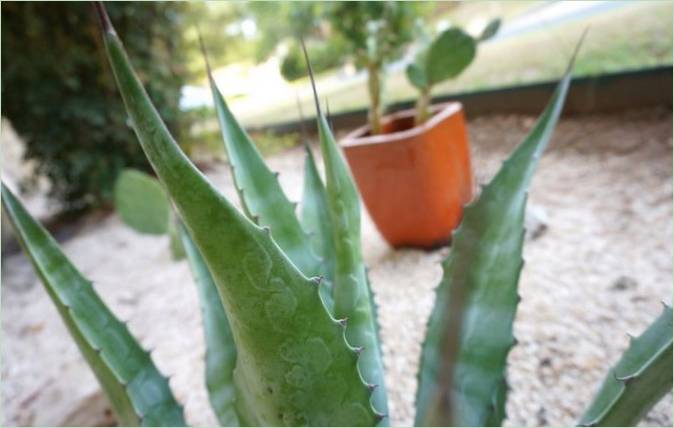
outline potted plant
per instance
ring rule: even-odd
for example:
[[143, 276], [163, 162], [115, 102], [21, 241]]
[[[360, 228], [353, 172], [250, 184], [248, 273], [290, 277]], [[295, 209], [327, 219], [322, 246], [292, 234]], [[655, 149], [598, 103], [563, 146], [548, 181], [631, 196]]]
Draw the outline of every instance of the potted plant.
[[385, 239], [394, 247], [406, 246], [431, 248], [448, 243], [452, 230], [460, 223], [464, 205], [473, 198], [473, 177], [464, 115], [461, 103], [453, 102], [432, 106], [431, 101], [432, 88], [439, 83], [457, 76], [473, 62], [479, 43], [493, 36], [498, 30], [501, 20], [495, 19], [489, 23], [478, 37], [473, 37], [457, 27], [446, 29], [421, 49], [406, 70], [407, 79], [420, 92], [415, 109], [398, 112], [382, 118], [378, 128], [371, 123], [350, 133], [342, 142], [346, 156], [370, 215]]

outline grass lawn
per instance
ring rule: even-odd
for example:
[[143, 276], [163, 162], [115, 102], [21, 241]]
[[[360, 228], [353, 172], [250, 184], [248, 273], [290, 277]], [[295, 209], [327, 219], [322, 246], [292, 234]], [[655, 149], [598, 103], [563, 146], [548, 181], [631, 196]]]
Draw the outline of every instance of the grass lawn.
[[446, 19], [452, 22], [452, 24], [465, 28], [470, 24], [476, 16], [499, 17], [502, 21], [506, 22], [518, 17], [524, 13], [539, 8], [549, 2], [545, 0], [509, 0], [505, 1], [499, 0], [481, 0], [478, 1], [448, 2], [444, 4], [445, 11], [438, 11], [433, 14], [435, 20], [441, 20]]
[[[576, 76], [582, 76], [655, 66], [672, 63], [672, 4], [667, 1], [642, 1], [612, 10], [571, 21], [564, 21], [544, 29], [506, 38], [481, 45], [476, 60], [459, 78], [436, 87], [433, 94], [439, 95], [481, 89], [509, 86], [558, 78], [564, 70], [575, 45], [582, 32], [589, 27], [589, 32], [576, 64]], [[232, 101], [232, 110], [246, 126], [259, 126], [298, 119], [295, 97], [273, 101], [245, 99]], [[364, 82], [351, 80], [342, 85], [338, 82], [329, 86], [318, 84], [321, 97], [329, 100], [331, 112], [337, 112], [367, 107], [367, 94]], [[414, 98], [417, 92], [408, 84], [403, 70], [388, 76], [386, 83], [386, 101], [393, 102]], [[306, 115], [314, 111], [307, 80], [298, 83], [297, 88]], [[447, 17], [458, 23], [471, 13], [465, 9], [447, 11]], [[503, 12], [512, 13], [517, 10], [513, 7]]]

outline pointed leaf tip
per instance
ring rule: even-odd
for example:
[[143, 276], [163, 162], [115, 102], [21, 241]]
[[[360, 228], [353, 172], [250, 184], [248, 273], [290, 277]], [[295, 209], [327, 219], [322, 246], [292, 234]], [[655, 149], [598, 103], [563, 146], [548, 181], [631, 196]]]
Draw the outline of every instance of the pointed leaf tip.
[[311, 84], [317, 113], [318, 118], [322, 115], [318, 96], [312, 67], [309, 58], [303, 38], [300, 37], [299, 39], [305, 60], [310, 79]]
[[205, 46], [200, 28], [197, 24], [196, 28], [200, 49], [202, 53], [206, 67], [209, 80], [213, 80], [210, 64]]
[[97, 15], [99, 19], [99, 24], [101, 25], [101, 29], [105, 32], [115, 32], [114, 28], [112, 25], [104, 5], [102, 1], [94, 1], [94, 5]]
[[325, 97], [326, 113], [326, 119], [331, 132], [334, 134], [334, 127], [330, 110], [329, 102], [327, 97]]
[[[529, 184], [540, 156], [547, 146], [562, 109], [568, 88], [570, 76], [568, 72], [562, 79], [550, 102], [529, 134], [503, 163], [501, 168], [488, 185], [482, 189], [480, 196], [467, 206], [460, 225], [452, 236], [452, 250], [442, 263], [445, 275], [436, 290], [436, 299], [423, 345], [418, 379], [416, 424], [422, 426], [489, 426], [501, 424], [505, 416], [506, 390], [501, 384], [509, 352], [517, 343], [515, 338], [510, 338], [519, 300], [518, 285], [523, 263], [522, 257], [524, 218]], [[481, 275], [498, 259], [498, 278]], [[485, 343], [492, 343], [489, 353], [482, 352], [478, 345]]]
[[577, 56], [584, 41], [588, 33], [590, 26], [588, 25], [583, 31], [575, 47], [567, 68], [566, 73], [570, 73], [574, 66], [577, 58]]

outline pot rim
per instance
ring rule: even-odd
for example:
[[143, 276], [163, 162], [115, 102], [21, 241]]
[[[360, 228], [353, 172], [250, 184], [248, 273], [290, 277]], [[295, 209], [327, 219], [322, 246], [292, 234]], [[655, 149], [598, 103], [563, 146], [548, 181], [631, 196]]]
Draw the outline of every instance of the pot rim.
[[[462, 109], [462, 103], [455, 101], [451, 101], [445, 103], [435, 104], [431, 106], [431, 111], [435, 113], [431, 118], [421, 125], [404, 130], [385, 134], [363, 136], [370, 131], [370, 125], [366, 124], [356, 129], [343, 138], [340, 144], [343, 147], [354, 147], [359, 146], [385, 144], [408, 140], [424, 133], [438, 125], [447, 118], [461, 111]], [[394, 121], [415, 116], [416, 110], [412, 108], [390, 114], [383, 117], [383, 121]]]

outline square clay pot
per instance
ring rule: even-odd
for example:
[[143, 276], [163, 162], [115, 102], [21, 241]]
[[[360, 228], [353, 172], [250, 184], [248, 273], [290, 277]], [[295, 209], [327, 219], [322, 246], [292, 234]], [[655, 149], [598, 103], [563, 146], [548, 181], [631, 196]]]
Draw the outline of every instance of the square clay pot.
[[414, 127], [414, 110], [406, 110], [386, 116], [382, 121], [383, 134], [371, 135], [367, 125], [353, 131], [342, 140], [341, 144], [367, 209], [380, 232], [392, 247], [407, 247], [434, 248], [448, 243], [452, 232], [460, 223], [464, 206], [473, 198], [473, 177], [466, 125], [462, 105], [455, 102], [433, 106], [433, 116], [422, 125]]

